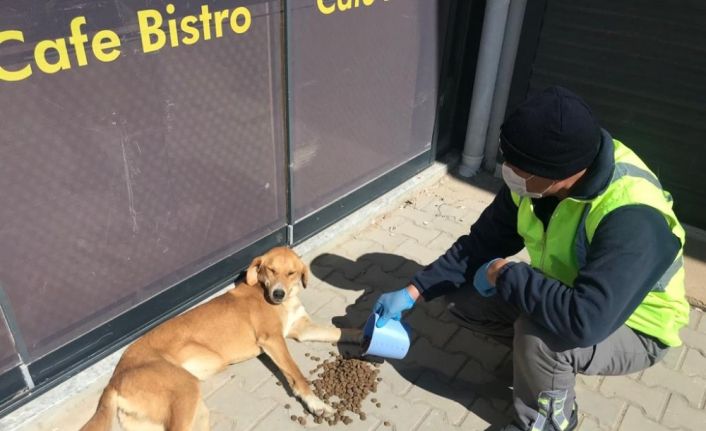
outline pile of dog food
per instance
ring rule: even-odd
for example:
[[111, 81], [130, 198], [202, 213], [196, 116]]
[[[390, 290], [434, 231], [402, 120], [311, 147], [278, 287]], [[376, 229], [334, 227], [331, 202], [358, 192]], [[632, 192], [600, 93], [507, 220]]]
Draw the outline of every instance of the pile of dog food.
[[[366, 420], [366, 414], [363, 408], [364, 402], [369, 395], [376, 392], [378, 384], [382, 379], [378, 377], [379, 371], [379, 364], [374, 364], [357, 358], [345, 357], [334, 352], [329, 352], [330, 358], [323, 360], [319, 357], [306, 355], [313, 360], [320, 363], [309, 373], [317, 376], [311, 382], [314, 393], [337, 411], [332, 417], [314, 417], [313, 422], [320, 424], [325, 422], [332, 426], [341, 422], [347, 425], [351, 423], [355, 417], [361, 420]], [[371, 398], [369, 405], [378, 408], [383, 406], [376, 398]], [[297, 421], [302, 425], [306, 423], [305, 417], [292, 416], [292, 421]]]

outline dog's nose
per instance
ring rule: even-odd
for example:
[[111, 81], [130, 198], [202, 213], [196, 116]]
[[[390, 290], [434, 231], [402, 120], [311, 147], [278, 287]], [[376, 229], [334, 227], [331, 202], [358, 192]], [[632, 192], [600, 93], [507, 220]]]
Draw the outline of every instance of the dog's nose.
[[279, 289], [273, 291], [272, 295], [275, 300], [281, 300], [284, 298], [285, 294], [285, 293], [283, 290]]

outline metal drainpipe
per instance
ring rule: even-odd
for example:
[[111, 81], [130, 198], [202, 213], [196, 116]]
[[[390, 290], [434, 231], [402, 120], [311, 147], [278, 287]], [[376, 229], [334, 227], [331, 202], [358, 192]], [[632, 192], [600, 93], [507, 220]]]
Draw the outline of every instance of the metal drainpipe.
[[459, 169], [459, 176], [468, 177], [475, 175], [481, 166], [484, 155], [484, 149], [490, 114], [506, 25], [510, 0], [487, 0], [482, 31], [471, 104], [462, 160], [462, 164]]
[[497, 155], [499, 143], [500, 127], [504, 121], [514, 68], [525, 12], [527, 0], [511, 0], [499, 65], [495, 90], [485, 144], [485, 157], [482, 165], [486, 171], [497, 173]]

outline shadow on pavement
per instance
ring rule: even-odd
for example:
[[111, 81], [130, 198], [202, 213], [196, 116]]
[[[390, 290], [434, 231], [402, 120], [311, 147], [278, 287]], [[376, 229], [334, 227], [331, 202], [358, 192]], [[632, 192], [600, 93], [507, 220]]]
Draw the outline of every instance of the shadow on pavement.
[[[412, 327], [414, 340], [409, 352], [403, 360], [386, 360], [407, 381], [413, 383], [413, 388], [403, 397], [407, 398], [423, 390], [441, 398], [456, 402], [468, 409], [471, 413], [494, 426], [506, 423], [512, 418], [511, 399], [512, 369], [509, 348], [493, 339], [470, 331], [460, 326], [458, 321], [446, 311], [446, 302], [443, 297], [431, 301], [419, 303], [402, 318]], [[321, 254], [311, 262], [311, 271], [319, 278], [339, 289], [364, 292], [353, 304], [348, 305], [344, 315], [333, 317], [333, 324], [339, 327], [362, 327], [380, 294], [404, 287], [414, 273], [423, 267], [417, 263], [404, 257], [387, 253], [367, 253], [353, 261], [345, 257], [333, 254]]]

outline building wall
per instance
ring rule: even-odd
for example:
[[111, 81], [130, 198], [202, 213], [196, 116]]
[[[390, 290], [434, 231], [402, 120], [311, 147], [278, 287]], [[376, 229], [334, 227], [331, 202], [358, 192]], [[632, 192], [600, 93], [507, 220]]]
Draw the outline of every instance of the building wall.
[[[706, 228], [706, 188], [706, 168], [706, 91], [706, 3], [690, 1], [661, 2], [656, 0], [592, 1], [546, 0], [538, 39], [523, 42], [524, 50], [535, 50], [528, 84], [515, 86], [515, 103], [518, 99], [517, 94], [530, 95], [549, 85], [563, 85], [585, 98], [607, 130], [615, 137], [634, 149], [660, 178], [665, 188], [673, 194], [676, 212], [682, 221], [702, 229]], [[528, 27], [535, 25], [537, 17], [529, 17]]]

